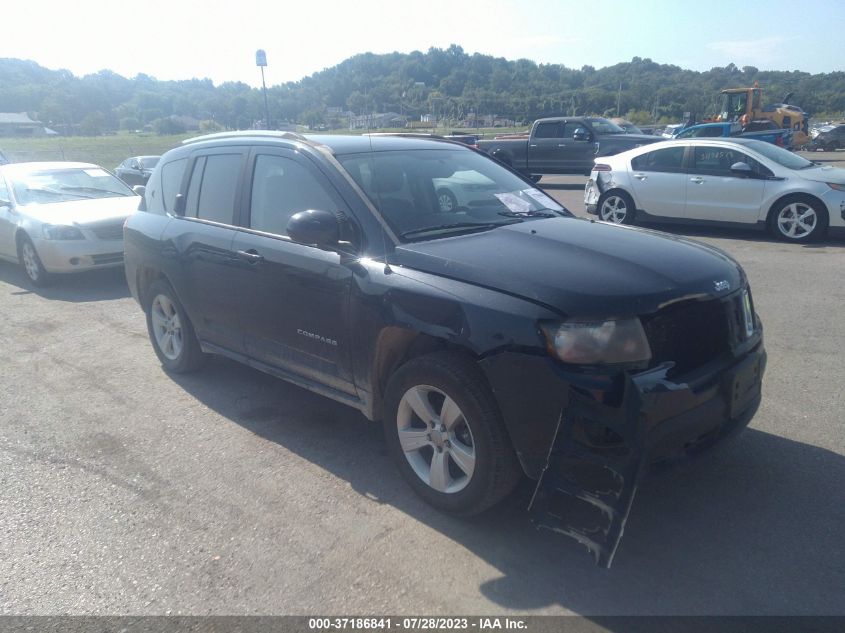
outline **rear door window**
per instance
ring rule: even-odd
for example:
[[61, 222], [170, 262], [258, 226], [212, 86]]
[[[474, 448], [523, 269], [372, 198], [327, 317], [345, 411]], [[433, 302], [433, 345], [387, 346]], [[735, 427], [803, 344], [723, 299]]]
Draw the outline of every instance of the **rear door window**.
[[660, 149], [646, 153], [632, 159], [631, 164], [633, 170], [637, 171], [656, 172], [679, 173], [684, 172], [684, 167], [683, 162], [684, 158], [685, 146], [681, 146]]
[[243, 157], [241, 153], [231, 154], [213, 154], [199, 157], [194, 164], [186, 204], [186, 216], [229, 225], [234, 224], [235, 201], [241, 172]]
[[559, 122], [543, 122], [536, 125], [534, 137], [537, 138], [561, 138], [560, 130], [561, 126]]

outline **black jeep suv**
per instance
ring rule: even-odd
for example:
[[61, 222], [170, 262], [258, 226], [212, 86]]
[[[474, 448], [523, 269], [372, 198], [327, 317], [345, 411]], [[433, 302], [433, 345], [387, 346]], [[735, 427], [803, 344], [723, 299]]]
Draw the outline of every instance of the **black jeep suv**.
[[[153, 348], [167, 371], [182, 372], [198, 369], [208, 354], [224, 355], [359, 409], [369, 419], [383, 421], [387, 443], [409, 485], [435, 507], [461, 515], [480, 512], [510, 493], [522, 473], [539, 482], [530, 507], [538, 523], [578, 539], [608, 566], [618, 543], [640, 474], [648, 463], [697, 451], [747, 424], [758, 407], [766, 354], [744, 271], [721, 251], [682, 238], [576, 218], [523, 177], [464, 144], [440, 140], [379, 136], [302, 136], [286, 133], [239, 132], [195, 138], [163, 155], [147, 186], [141, 210], [128, 220], [125, 230], [126, 275], [133, 295], [144, 309]], [[444, 212], [435, 193], [446, 186], [455, 194], [456, 206]], [[597, 515], [576, 526], [585, 509]]]

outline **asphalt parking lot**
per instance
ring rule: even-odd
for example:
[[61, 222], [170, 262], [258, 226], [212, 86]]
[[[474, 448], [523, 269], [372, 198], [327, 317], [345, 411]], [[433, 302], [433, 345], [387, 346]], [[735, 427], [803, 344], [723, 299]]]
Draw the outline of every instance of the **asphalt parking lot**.
[[[845, 614], [845, 543], [841, 537], [845, 518], [845, 397], [843, 391], [845, 324], [845, 240], [803, 245], [781, 243], [756, 232], [672, 229], [728, 251], [746, 268], [765, 329], [769, 360], [762, 407], [741, 439], [687, 466], [654, 475], [642, 484], [612, 570], [599, 570], [577, 544], [552, 534], [535, 531], [522, 511], [531, 488], [527, 483], [502, 505], [472, 520], [454, 519], [434, 511], [413, 495], [389, 460], [379, 428], [353, 410], [219, 357], [197, 375], [173, 377], [163, 372], [147, 339], [144, 319], [118, 270], [67, 278], [54, 287], [32, 292], [15, 266], [0, 262], [0, 345], [3, 369], [0, 381], [0, 614], [492, 614], [496, 613], [657, 614]], [[545, 177], [540, 185], [570, 209], [583, 215], [583, 177]], [[817, 160], [845, 159], [843, 152], [812, 155]]]

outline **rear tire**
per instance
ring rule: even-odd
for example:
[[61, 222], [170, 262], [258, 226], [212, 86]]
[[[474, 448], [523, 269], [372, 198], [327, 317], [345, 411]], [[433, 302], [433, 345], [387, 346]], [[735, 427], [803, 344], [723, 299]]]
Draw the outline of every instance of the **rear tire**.
[[466, 516], [477, 514], [499, 502], [513, 490], [520, 478], [521, 470], [503, 423], [497, 403], [481, 370], [471, 358], [456, 352], [437, 352], [411, 360], [396, 371], [388, 383], [384, 404], [384, 430], [388, 448], [404, 478], [414, 491], [432, 506], [447, 513]]
[[22, 271], [25, 276], [32, 285], [38, 287], [43, 287], [48, 285], [52, 282], [53, 278], [46, 270], [43, 265], [32, 241], [27, 235], [22, 235], [18, 240], [18, 260]]
[[820, 239], [826, 234], [828, 223], [827, 211], [820, 202], [809, 196], [796, 195], [787, 197], [777, 202], [773, 207], [769, 216], [769, 230], [777, 238], [790, 242], [808, 242]]
[[603, 193], [600, 197], [597, 203], [597, 215], [600, 220], [616, 224], [624, 224], [628, 225], [633, 224], [635, 207], [634, 202], [630, 195], [620, 189], [616, 189]]
[[175, 373], [187, 373], [198, 370], [204, 363], [207, 357], [202, 351], [192, 325], [189, 319], [171, 286], [162, 280], [153, 282], [147, 292], [146, 317], [149, 336], [155, 352], [165, 369]]

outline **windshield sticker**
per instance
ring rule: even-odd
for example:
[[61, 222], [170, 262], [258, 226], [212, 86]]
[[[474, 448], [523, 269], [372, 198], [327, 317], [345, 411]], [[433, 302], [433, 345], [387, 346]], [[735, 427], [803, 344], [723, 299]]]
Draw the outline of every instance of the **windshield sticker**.
[[498, 193], [494, 196], [499, 199], [511, 212], [519, 214], [526, 214], [531, 212], [531, 204], [527, 201], [520, 198], [513, 193]]
[[562, 210], [562, 206], [542, 191], [535, 189], [526, 189], [521, 192], [532, 198], [544, 207], [550, 209], [559, 211]]
[[83, 170], [85, 174], [91, 177], [98, 178], [103, 177], [107, 177], [108, 175], [104, 170], [100, 169], [86, 169]]

